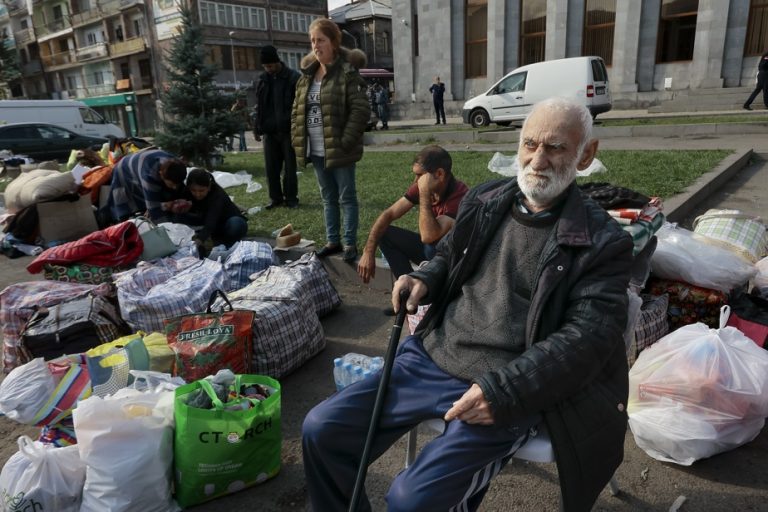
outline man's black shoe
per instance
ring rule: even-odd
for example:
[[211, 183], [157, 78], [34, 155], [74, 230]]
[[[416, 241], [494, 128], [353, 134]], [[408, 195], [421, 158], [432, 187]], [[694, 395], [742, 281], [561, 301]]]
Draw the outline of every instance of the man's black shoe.
[[285, 206], [290, 209], [297, 209], [299, 206], [298, 202], [294, 203], [286, 203], [286, 205]]
[[743, 109], [748, 110], [753, 110], [749, 105], [745, 105], [744, 104]]
[[337, 244], [329, 244], [321, 248], [316, 254], [318, 258], [324, 258], [333, 254], [340, 253], [342, 249], [341, 245]]
[[266, 210], [270, 210], [283, 204], [282, 202], [273, 202], [275, 201], [268, 203], [265, 207]]
[[355, 261], [358, 255], [356, 246], [345, 246], [343, 249], [343, 261], [350, 263]]

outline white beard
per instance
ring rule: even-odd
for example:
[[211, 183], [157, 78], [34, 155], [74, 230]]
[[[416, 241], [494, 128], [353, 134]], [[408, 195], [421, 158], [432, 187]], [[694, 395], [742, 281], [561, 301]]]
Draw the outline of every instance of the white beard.
[[577, 174], [577, 167], [575, 162], [569, 166], [557, 169], [551, 167], [543, 171], [535, 172], [530, 165], [522, 167], [518, 159], [518, 166], [521, 168], [517, 175], [520, 189], [528, 200], [533, 204], [540, 207], [547, 207], [561, 194], [562, 194], [575, 179]]

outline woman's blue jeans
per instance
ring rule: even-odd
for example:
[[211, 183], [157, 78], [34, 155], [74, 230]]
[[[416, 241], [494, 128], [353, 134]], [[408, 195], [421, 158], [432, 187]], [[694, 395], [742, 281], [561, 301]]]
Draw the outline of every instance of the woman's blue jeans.
[[[356, 246], [359, 217], [359, 208], [356, 194], [355, 175], [355, 164], [344, 167], [329, 169], [325, 169], [325, 158], [313, 156], [309, 157], [313, 165], [319, 186], [323, 204], [327, 244], [338, 244], [343, 241], [344, 246]], [[343, 230], [343, 237], [340, 233], [342, 209], [344, 218]]]

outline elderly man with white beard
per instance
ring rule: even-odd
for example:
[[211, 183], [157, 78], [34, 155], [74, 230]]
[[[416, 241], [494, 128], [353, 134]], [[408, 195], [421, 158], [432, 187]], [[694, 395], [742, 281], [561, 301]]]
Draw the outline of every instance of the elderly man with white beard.
[[[428, 419], [443, 418], [446, 432], [426, 445], [414, 463], [396, 477], [386, 497], [389, 511], [477, 510], [489, 483], [522, 444], [546, 428], [556, 455], [564, 511], [588, 511], [622, 460], [627, 421], [628, 370], [622, 335], [627, 317], [627, 289], [632, 259], [632, 240], [604, 210], [580, 192], [575, 183], [576, 172], [591, 165], [599, 144], [592, 136], [592, 120], [587, 108], [559, 97], [536, 104], [522, 127], [518, 156], [521, 171], [518, 177], [486, 183], [470, 191], [462, 201], [454, 227], [437, 245], [437, 254], [429, 263], [397, 280], [392, 293], [393, 307], [414, 311], [419, 304], [432, 304], [414, 335], [405, 339], [399, 346], [372, 454], [374, 459], [411, 428]], [[311, 505], [314, 510], [344, 510], [350, 497], [378, 384], [377, 376], [351, 385], [315, 407], [305, 419], [303, 434], [304, 462]], [[408, 289], [407, 304], [400, 304], [399, 294]]]

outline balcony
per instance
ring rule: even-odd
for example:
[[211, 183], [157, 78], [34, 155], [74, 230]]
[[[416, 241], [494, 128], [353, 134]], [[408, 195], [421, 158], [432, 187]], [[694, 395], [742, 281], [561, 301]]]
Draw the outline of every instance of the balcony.
[[118, 14], [120, 12], [121, 4], [121, 0], [110, 0], [99, 3], [99, 8], [103, 16]]
[[111, 84], [107, 84], [91, 85], [90, 84], [86, 86], [86, 96], [89, 97], [101, 96], [105, 95], [114, 94], [115, 90], [115, 84]]
[[42, 66], [40, 60], [33, 60], [21, 66], [21, 71], [23, 76], [30, 76], [40, 74], [42, 71]]
[[74, 51], [63, 52], [54, 54], [41, 56], [42, 61], [44, 66], [48, 68], [60, 66], [64, 66], [70, 64], [76, 63], [76, 55]]
[[126, 9], [136, 5], [142, 5], [144, 4], [144, 0], [119, 0], [119, 5], [120, 9]]
[[69, 18], [59, 18], [45, 25], [37, 27], [37, 31], [38, 39], [42, 40], [44, 36], [58, 33], [67, 29], [71, 29], [71, 23]]
[[30, 26], [30, 28], [20, 30], [14, 33], [14, 38], [18, 47], [19, 46], [34, 41], [35, 35], [33, 30]]
[[87, 11], [71, 15], [70, 18], [72, 26], [78, 26], [83, 25], [92, 21], [100, 19], [102, 15], [99, 9], [95, 8], [90, 9]]
[[106, 43], [101, 42], [86, 47], [80, 48], [76, 50], [76, 57], [79, 62], [81, 62], [108, 56], [108, 52]]
[[16, 2], [7, 5], [8, 13], [11, 16], [26, 14], [28, 13], [26, 2], [22, 0], [16, 0]]
[[113, 43], [109, 45], [110, 55], [114, 57], [128, 54], [142, 52], [147, 48], [143, 37], [136, 37], [120, 42]]

